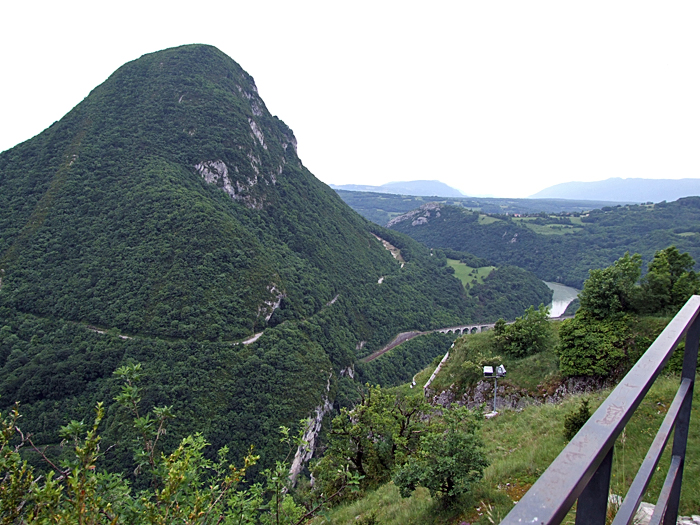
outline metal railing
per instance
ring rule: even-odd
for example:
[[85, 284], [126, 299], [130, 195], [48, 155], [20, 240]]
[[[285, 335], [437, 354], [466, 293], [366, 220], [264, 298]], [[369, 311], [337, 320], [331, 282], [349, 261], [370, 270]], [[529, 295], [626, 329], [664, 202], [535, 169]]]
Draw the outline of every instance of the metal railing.
[[614, 443], [668, 361], [677, 345], [684, 337], [686, 341], [680, 387], [651, 446], [614, 519], [613, 525], [627, 525], [631, 523], [674, 427], [675, 429], [670, 467], [649, 525], [676, 524], [697, 362], [700, 333], [700, 296], [692, 296], [645, 353], [537, 481], [501, 523], [510, 525], [539, 524], [559, 524], [577, 500], [576, 525], [605, 524], [608, 501]]

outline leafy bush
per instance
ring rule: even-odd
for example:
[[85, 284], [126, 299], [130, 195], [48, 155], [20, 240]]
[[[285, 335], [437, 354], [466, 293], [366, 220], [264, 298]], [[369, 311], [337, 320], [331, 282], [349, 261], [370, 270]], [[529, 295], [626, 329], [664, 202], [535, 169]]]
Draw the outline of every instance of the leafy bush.
[[[287, 491], [290, 487], [288, 458], [262, 473], [262, 481], [245, 487], [247, 474], [259, 459], [251, 446], [243, 461], [244, 467], [236, 467], [227, 460], [228, 448], [224, 446], [212, 460], [206, 450], [209, 445], [200, 433], [188, 436], [169, 455], [162, 451], [158, 440], [165, 432], [166, 421], [171, 417], [168, 407], [155, 408], [148, 414], [139, 413], [141, 396], [137, 383], [142, 370], [139, 364], [122, 367], [115, 373], [125, 381], [117, 402], [133, 415], [133, 427], [138, 435], [135, 446], [139, 474], [150, 478], [150, 486], [136, 491], [122, 475], [102, 471], [98, 466], [103, 455], [98, 429], [106, 412], [101, 402], [97, 404], [93, 426], [75, 420], [59, 430], [64, 442], [73, 447], [73, 456], [57, 464], [48, 458], [17, 425], [20, 416], [16, 406], [8, 416], [0, 415], [0, 521], [4, 523], [119, 524], [123, 523], [157, 525], [176, 523], [223, 524], [272, 524], [299, 525], [308, 521], [331, 498], [321, 495], [306, 508], [298, 504]], [[33, 468], [21, 459], [19, 450], [28, 445], [43, 458], [52, 472], [44, 476], [35, 476]], [[282, 428], [282, 442], [288, 444], [290, 454], [300, 442], [290, 437], [288, 429]], [[347, 477], [334, 496], [357, 483], [356, 478]]]
[[469, 492], [472, 486], [482, 478], [484, 469], [489, 465], [483, 449], [483, 443], [478, 433], [483, 417], [481, 412], [473, 412], [464, 407], [445, 410], [442, 421], [434, 422], [420, 438], [420, 447], [416, 454], [409, 457], [407, 462], [398, 469], [393, 478], [394, 483], [399, 487], [402, 497], [409, 497], [414, 489], [419, 486], [427, 488], [433, 497], [437, 498], [443, 505], [448, 505], [460, 495]]
[[521, 317], [517, 318], [514, 323], [507, 325], [501, 318], [496, 324], [494, 328], [496, 343], [499, 349], [516, 358], [521, 358], [541, 352], [546, 348], [552, 334], [549, 318], [549, 309], [541, 304], [538, 310], [530, 306]]
[[626, 316], [600, 320], [588, 315], [580, 310], [575, 318], [563, 321], [559, 329], [560, 346], [558, 350], [560, 362], [560, 371], [565, 376], [602, 376], [607, 375], [615, 371], [623, 361], [626, 355], [624, 344], [629, 334], [629, 330]]
[[564, 437], [570, 441], [589, 419], [591, 415], [589, 407], [589, 403], [588, 399], [583, 399], [579, 407], [576, 411], [570, 413], [565, 416], [564, 427]]
[[349, 474], [361, 476], [361, 489], [372, 488], [389, 480], [394, 466], [405, 462], [406, 458], [416, 450], [419, 436], [426, 423], [421, 420], [420, 415], [431, 410], [421, 396], [413, 397], [398, 397], [376, 386], [371, 386], [363, 395], [362, 399], [353, 409], [343, 408], [340, 414], [333, 419], [326, 452], [313, 468], [313, 474], [320, 491], [327, 494], [335, 493]]
[[641, 257], [638, 253], [630, 256], [629, 251], [612, 265], [606, 268], [589, 271], [589, 278], [585, 281], [583, 289], [579, 296], [581, 308], [587, 311], [597, 319], [603, 319], [612, 315], [630, 310], [634, 299], [635, 285], [641, 274]]
[[656, 252], [653, 260], [649, 265], [649, 271], [642, 281], [641, 286], [641, 299], [638, 309], [643, 312], [667, 312], [672, 313], [680, 309], [690, 296], [700, 291], [700, 277], [692, 270], [696, 261], [687, 253], [680, 253], [674, 245]]
[[622, 372], [622, 364], [632, 365], [653, 339], [647, 334], [633, 334], [634, 319], [631, 314], [640, 312], [649, 313], [674, 313], [694, 293], [700, 290], [699, 278], [691, 269], [695, 263], [688, 253], [681, 254], [673, 245], [657, 252], [640, 286], [636, 284], [641, 272], [641, 255], [627, 253], [610, 267], [591, 271], [579, 297], [581, 306], [574, 319], [563, 322], [559, 331], [560, 342], [559, 352], [561, 373], [565, 376], [586, 375], [602, 376]]

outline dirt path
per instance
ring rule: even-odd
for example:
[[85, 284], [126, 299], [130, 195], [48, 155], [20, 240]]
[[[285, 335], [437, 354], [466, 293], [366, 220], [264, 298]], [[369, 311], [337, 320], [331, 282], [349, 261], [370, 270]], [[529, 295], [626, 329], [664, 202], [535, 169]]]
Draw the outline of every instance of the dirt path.
[[262, 336], [264, 332], [258, 332], [260, 333], [256, 333], [251, 337], [241, 342], [244, 345], [250, 344], [256, 341]]
[[[97, 333], [104, 335], [108, 333], [106, 330], [101, 330], [96, 327], [87, 324], [86, 328], [91, 331]], [[133, 337], [124, 335], [122, 334], [117, 334], [118, 337], [125, 340], [132, 339], [133, 339]]]

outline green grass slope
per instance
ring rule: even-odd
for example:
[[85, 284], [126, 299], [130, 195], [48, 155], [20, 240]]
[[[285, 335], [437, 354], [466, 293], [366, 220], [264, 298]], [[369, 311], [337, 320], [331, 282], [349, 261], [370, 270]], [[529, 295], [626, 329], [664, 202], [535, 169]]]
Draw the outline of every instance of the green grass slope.
[[[425, 489], [418, 488], [410, 498], [402, 499], [393, 483], [385, 485], [354, 502], [340, 506], [324, 517], [318, 518], [313, 523], [351, 524], [357, 523], [457, 525], [463, 521], [480, 524], [499, 523], [565, 446], [567, 442], [563, 435], [565, 416], [576, 410], [584, 397], [589, 400], [591, 409], [597, 408], [611, 391], [602, 391], [585, 396], [572, 396], [561, 403], [530, 406], [521, 411], [505, 410], [497, 417], [484, 422], [482, 433], [487, 446], [490, 463], [481, 482], [470, 495], [464, 497], [454, 508], [443, 509], [433, 500]], [[678, 388], [679, 378], [673, 374], [659, 378], [628, 424], [623, 434], [616, 444], [614, 453], [611, 492], [615, 494], [624, 494], [631, 483]], [[693, 409], [681, 500], [680, 513], [684, 515], [698, 514], [700, 510], [700, 493], [696, 490], [700, 483], [700, 392], [694, 392]], [[668, 469], [670, 455], [668, 450], [662, 458], [659, 468], [643, 498], [645, 502], [655, 503], [664, 480], [664, 472]]]

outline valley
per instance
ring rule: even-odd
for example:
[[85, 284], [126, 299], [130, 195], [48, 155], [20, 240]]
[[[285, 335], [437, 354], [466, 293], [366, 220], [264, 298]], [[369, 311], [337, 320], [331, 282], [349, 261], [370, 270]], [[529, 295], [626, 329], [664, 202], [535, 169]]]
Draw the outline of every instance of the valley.
[[[546, 398], [569, 376], [613, 376], [636, 358], [680, 301], [700, 287], [692, 266], [700, 256], [700, 197], [644, 206], [560, 200], [445, 198], [335, 191], [315, 177], [299, 159], [294, 132], [266, 107], [250, 74], [212, 45], [187, 45], [147, 54], [122, 66], [73, 109], [39, 135], [0, 154], [0, 393], [2, 465], [22, 487], [14, 496], [40, 499], [12, 507], [27, 512], [72, 512], [73, 495], [46, 502], [56, 483], [67, 494], [88, 494], [106, 523], [134, 523], [148, 512], [207, 508], [232, 520], [246, 513], [251, 524], [278, 521], [283, 508], [287, 524], [305, 522], [340, 499], [390, 493], [390, 499], [420, 486], [415, 497], [433, 512], [449, 491], [418, 475], [450, 456], [479, 449], [481, 417], [466, 409], [442, 410], [453, 401], [475, 407], [484, 364], [506, 363], [510, 375], [504, 385], [515, 409], [522, 398], [548, 412]], [[474, 454], [475, 466], [450, 497], [460, 499], [469, 485], [498, 511], [508, 506], [494, 483], [528, 484], [539, 473], [543, 457], [524, 465], [518, 447], [499, 434], [530, 423], [511, 414], [484, 427], [489, 446]], [[545, 304], [557, 318], [580, 303], [583, 314], [566, 321], [546, 319]], [[588, 278], [616, 285], [576, 297]], [[590, 357], [585, 330], [611, 355]], [[520, 465], [510, 470], [495, 457], [505, 449]], [[548, 454], [562, 444], [558, 435], [547, 446]], [[434, 374], [427, 397], [419, 387]]]
[[[196, 429], [214, 450], [225, 446], [239, 459], [253, 443], [262, 457], [251, 473], [255, 477], [286, 454], [275, 433], [281, 425], [296, 430], [320, 406], [330, 403], [336, 410], [356, 402], [363, 379], [348, 376], [354, 365], [378, 377], [390, 374], [381, 360], [364, 363], [360, 361], [389, 344], [398, 334], [511, 318], [528, 305], [550, 300], [550, 291], [530, 273], [496, 270], [479, 285], [482, 295], [468, 295], [441, 251], [431, 251], [407, 236], [371, 223], [351, 210], [336, 193], [310, 173], [298, 157], [295, 133], [266, 107], [251, 76], [233, 60], [210, 45], [188, 45], [147, 54], [122, 66], [66, 115], [37, 136], [0, 154], [0, 411], [21, 401], [26, 430], [48, 454], [61, 455], [59, 429], [72, 421], [89, 421], [98, 401], [107, 409], [102, 438], [110, 471], [127, 473], [134, 482], [135, 460], [123, 445], [124, 414], [113, 399], [120, 383], [114, 371], [138, 362], [147, 380], [142, 392], [146, 410], [167, 405], [177, 416], [159, 443], [169, 451]], [[419, 342], [407, 341], [395, 350], [415, 353], [395, 378], [420, 371], [445, 344], [445, 334], [431, 334]]]
[[639, 253], [645, 263], [650, 262], [656, 252], [670, 246], [676, 246], [680, 251], [689, 253], [696, 261], [700, 260], [700, 237], [694, 234], [700, 230], [700, 197], [687, 197], [674, 202], [663, 202], [650, 205], [606, 206], [584, 212], [532, 213], [526, 217], [500, 214], [490, 214], [488, 223], [483, 220], [483, 214], [452, 205], [428, 204], [392, 219], [390, 228], [408, 235], [431, 248], [468, 252], [492, 264], [517, 266], [531, 272], [544, 281], [555, 282], [580, 289], [590, 269], [606, 267], [626, 252]]

